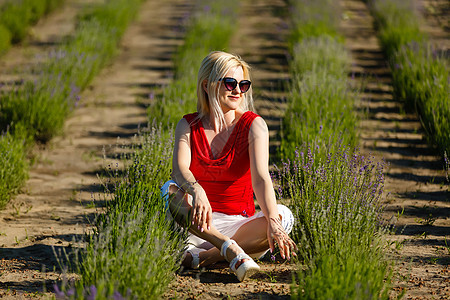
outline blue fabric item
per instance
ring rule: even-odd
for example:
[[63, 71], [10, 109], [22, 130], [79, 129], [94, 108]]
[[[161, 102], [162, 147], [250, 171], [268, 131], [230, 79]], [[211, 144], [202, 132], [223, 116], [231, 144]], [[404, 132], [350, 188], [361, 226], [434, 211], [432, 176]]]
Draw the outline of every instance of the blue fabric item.
[[161, 196], [165, 201], [165, 209], [168, 210], [169, 208], [169, 187], [172, 185], [176, 185], [178, 188], [178, 185], [173, 180], [169, 180], [162, 186], [160, 192], [161, 190]]

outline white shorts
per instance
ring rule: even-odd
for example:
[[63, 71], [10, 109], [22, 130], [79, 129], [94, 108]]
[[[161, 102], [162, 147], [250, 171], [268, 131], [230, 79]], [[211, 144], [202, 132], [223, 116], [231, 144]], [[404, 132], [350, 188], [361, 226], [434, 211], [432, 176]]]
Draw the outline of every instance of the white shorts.
[[[212, 225], [221, 233], [229, 237], [233, 236], [241, 226], [257, 218], [264, 217], [263, 211], [259, 211], [250, 217], [245, 217], [241, 215], [229, 215], [218, 212], [212, 212]], [[288, 234], [292, 231], [294, 220], [292, 212], [285, 205], [278, 204], [278, 211], [281, 216], [281, 222], [284, 229]], [[199, 248], [208, 250], [214, 247], [211, 243], [194, 235], [194, 234], [189, 233], [188, 238], [188, 245], [187, 250], [190, 250], [194, 248]], [[161, 189], [161, 194], [166, 200], [166, 208], [168, 208], [168, 197], [169, 187], [173, 185], [178, 186], [173, 180], [170, 180], [165, 183]], [[255, 258], [261, 258], [269, 249], [260, 253], [249, 255]]]

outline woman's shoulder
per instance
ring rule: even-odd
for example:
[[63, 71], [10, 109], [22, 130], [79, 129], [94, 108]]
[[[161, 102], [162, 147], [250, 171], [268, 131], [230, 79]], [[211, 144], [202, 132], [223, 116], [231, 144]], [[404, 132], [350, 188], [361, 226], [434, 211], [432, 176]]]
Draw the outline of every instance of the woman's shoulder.
[[239, 122], [246, 127], [250, 127], [255, 119], [261, 116], [252, 111], [246, 111], [241, 113], [240, 112]]
[[257, 123], [260, 122], [265, 122], [261, 116], [252, 111], [246, 111], [241, 115], [240, 120], [241, 122], [241, 119], [243, 123], [247, 124], [248, 127], [251, 127], [255, 121], [255, 119]]
[[253, 119], [250, 128], [250, 135], [254, 135], [259, 136], [262, 134], [264, 134], [268, 133], [268, 127], [264, 119], [260, 116], [254, 113], [253, 117]]
[[193, 112], [195, 113], [190, 113], [183, 116], [184, 117], [180, 119], [176, 126], [176, 131], [185, 133], [189, 133], [191, 131], [191, 127], [196, 125], [199, 119], [198, 116], [198, 112]]
[[245, 117], [253, 120], [258, 117], [260, 117], [259, 115], [254, 112], [249, 110], [250, 111], [246, 111], [242, 113], [242, 117], [246, 116]]
[[198, 118], [198, 112], [194, 112], [194, 113], [185, 114], [182, 119], [182, 120], [184, 119], [190, 123], [197, 118]]

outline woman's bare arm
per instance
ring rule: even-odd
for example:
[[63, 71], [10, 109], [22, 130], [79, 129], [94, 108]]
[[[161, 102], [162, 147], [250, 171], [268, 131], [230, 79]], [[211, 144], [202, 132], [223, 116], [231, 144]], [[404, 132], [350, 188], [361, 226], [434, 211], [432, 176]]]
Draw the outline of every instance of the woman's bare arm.
[[265, 122], [262, 118], [258, 117], [252, 123], [249, 134], [249, 147], [250, 163], [252, 178], [252, 184], [258, 203], [268, 222], [268, 227], [267, 232], [270, 249], [274, 251], [274, 239], [278, 244], [282, 257], [290, 259], [290, 251], [296, 249], [296, 245], [289, 237], [284, 230], [281, 224], [277, 206], [275, 193], [270, 175], [268, 166], [269, 160], [269, 134], [267, 126]]
[[203, 230], [209, 228], [212, 223], [212, 210], [204, 190], [196, 181], [195, 177], [189, 169], [191, 161], [190, 134], [190, 127], [186, 119], [182, 118], [178, 123], [175, 130], [175, 140], [172, 165], [172, 179], [186, 192], [192, 195], [193, 199], [191, 217], [192, 222], [198, 224], [199, 230]]

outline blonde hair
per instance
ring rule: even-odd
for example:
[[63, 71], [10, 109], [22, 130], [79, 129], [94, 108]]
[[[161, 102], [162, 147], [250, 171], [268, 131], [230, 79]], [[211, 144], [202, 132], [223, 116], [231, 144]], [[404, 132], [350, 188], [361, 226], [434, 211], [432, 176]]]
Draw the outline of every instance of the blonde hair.
[[[221, 107], [217, 96], [220, 88], [220, 79], [222, 79], [231, 68], [242, 66], [244, 77], [244, 79], [250, 80], [250, 66], [237, 55], [232, 54], [221, 51], [213, 51], [206, 56], [202, 62], [198, 73], [197, 90], [197, 104], [198, 118], [212, 115], [214, 119], [214, 126], [220, 130], [227, 127]], [[243, 100], [240, 105], [240, 109], [244, 111], [250, 110], [254, 111], [252, 93], [252, 89], [251, 87], [247, 92], [243, 94]], [[203, 83], [207, 80], [207, 88], [208, 94], [203, 88]]]

